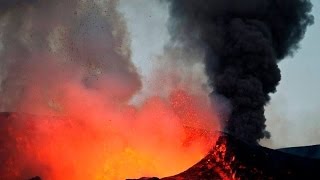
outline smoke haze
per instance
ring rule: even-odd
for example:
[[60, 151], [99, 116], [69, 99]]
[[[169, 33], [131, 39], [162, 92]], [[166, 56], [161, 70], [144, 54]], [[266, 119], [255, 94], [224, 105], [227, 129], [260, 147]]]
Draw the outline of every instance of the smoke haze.
[[[115, 0], [75, 0], [11, 1], [0, 1], [0, 94], [0, 112], [18, 112], [18, 114], [0, 114], [0, 158], [2, 163], [0, 167], [0, 179], [26, 179], [38, 175], [45, 179], [117, 179], [136, 178], [149, 175], [162, 177], [180, 172], [201, 159], [215, 140], [215, 136], [207, 136], [202, 131], [209, 132], [219, 129], [217, 118], [209, 103], [206, 91], [199, 87], [196, 80], [187, 82], [191, 73], [183, 73], [175, 68], [164, 65], [156, 72], [149, 75], [153, 82], [146, 87], [150, 93], [144, 99], [133, 105], [131, 101], [142, 88], [141, 77], [132, 61], [131, 40], [124, 17], [118, 10], [119, 2]], [[159, 60], [168, 58], [164, 54]], [[23, 113], [39, 115], [34, 117]], [[168, 161], [176, 162], [168, 165]]]
[[[94, 2], [82, 2], [74, 0], [66, 2], [60, 1], [24, 1], [24, 3], [16, 3], [16, 6], [11, 5], [12, 9], [5, 9], [6, 13], [2, 17], [1, 35], [2, 45], [1, 58], [3, 58], [1, 76], [1, 99], [1, 111], [19, 111], [19, 108], [23, 109], [30, 113], [39, 113], [39, 111], [25, 108], [20, 99], [33, 91], [29, 85], [36, 84], [40, 88], [52, 86], [56, 86], [66, 79], [60, 79], [68, 76], [69, 81], [77, 81], [89, 89], [96, 89], [100, 90], [105, 89], [113, 90], [112, 86], [126, 87], [124, 91], [114, 90], [114, 99], [118, 99], [121, 101], [126, 101], [136, 92], [141, 88], [141, 82], [130, 59], [131, 53], [125, 24], [122, 18], [116, 10], [117, 2], [113, 1], [100, 2], [106, 5], [99, 5]], [[114, 77], [121, 79], [115, 83], [112, 79]], [[37, 95], [45, 98], [42, 91]], [[104, 83], [103, 87], [98, 84]]]

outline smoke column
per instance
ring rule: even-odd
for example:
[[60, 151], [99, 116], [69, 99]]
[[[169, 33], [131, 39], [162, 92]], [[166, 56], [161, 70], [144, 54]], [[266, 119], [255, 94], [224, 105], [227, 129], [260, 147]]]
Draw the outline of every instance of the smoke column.
[[288, 55], [292, 55], [299, 47], [299, 42], [303, 37], [307, 27], [313, 23], [313, 17], [310, 13], [312, 8], [312, 5], [309, 0], [247, 0], [243, 1], [227, 0], [174, 0], [169, 2], [171, 18], [170, 23], [170, 29], [173, 44], [181, 44], [186, 48], [192, 48], [196, 45], [205, 51], [205, 58], [206, 72], [213, 90], [211, 94], [214, 99], [224, 102], [228, 107], [221, 117], [224, 122], [226, 131], [250, 143], [256, 143], [260, 139], [270, 135], [265, 129], [265, 125], [264, 106], [269, 102], [270, 98], [269, 94], [275, 92], [281, 76], [277, 63]]

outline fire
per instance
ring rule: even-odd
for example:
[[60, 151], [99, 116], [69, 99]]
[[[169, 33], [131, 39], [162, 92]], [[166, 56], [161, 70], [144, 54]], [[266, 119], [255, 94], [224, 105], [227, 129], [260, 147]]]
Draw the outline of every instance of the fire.
[[[150, 176], [164, 177], [178, 173], [190, 167], [204, 157], [215, 142], [216, 138], [210, 132], [219, 128], [214, 114], [204, 97], [191, 95], [182, 90], [174, 90], [168, 98], [154, 96], [149, 98], [140, 107], [126, 104], [119, 104], [109, 101], [104, 102], [97, 96], [90, 94], [90, 96], [76, 86], [65, 85], [63, 97], [50, 103], [48, 109], [59, 110], [60, 116], [23, 116], [15, 118], [15, 123], [8, 127], [8, 135], [13, 138], [14, 149], [11, 145], [11, 154], [6, 163], [7, 168], [6, 173], [2, 179], [25, 179], [37, 175], [49, 180], [73, 179], [112, 180]], [[32, 107], [39, 112], [45, 112], [43, 107], [35, 103]]]

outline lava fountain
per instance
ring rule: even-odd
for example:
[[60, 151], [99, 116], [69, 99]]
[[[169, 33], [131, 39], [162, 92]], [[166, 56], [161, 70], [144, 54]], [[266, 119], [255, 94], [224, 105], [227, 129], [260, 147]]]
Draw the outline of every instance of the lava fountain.
[[[135, 107], [128, 105], [111, 106], [99, 112], [98, 104], [91, 102], [84, 103], [95, 106], [82, 108], [77, 106], [83, 100], [83, 96], [73, 97], [72, 102], [67, 111], [71, 114], [67, 117], [49, 116], [36, 116], [24, 114], [11, 114], [7, 120], [2, 119], [2, 123], [9, 121], [2, 130], [1, 147], [3, 154], [7, 154], [5, 161], [1, 168], [2, 179], [24, 179], [37, 175], [45, 179], [122, 179], [146, 176], [155, 176], [162, 177], [174, 174], [182, 171], [199, 161], [208, 151], [215, 141], [215, 137], [209, 130], [216, 128], [213, 124], [209, 126], [202, 123], [205, 118], [214, 118], [214, 115], [210, 113], [209, 108], [197, 103], [193, 97], [181, 91], [172, 92], [172, 98], [168, 101], [158, 97], [149, 98], [141, 107]], [[80, 93], [78, 88], [69, 89], [73, 95]], [[190, 120], [194, 122], [193, 126], [185, 126]]]
[[[192, 87], [197, 86], [185, 80], [183, 83], [161, 84], [167, 88], [165, 94], [160, 87], [161, 81], [157, 81], [162, 78], [157, 75], [153, 84], [153, 94], [146, 96], [138, 102], [131, 101], [141, 89], [142, 83], [139, 75], [131, 61], [130, 41], [122, 15], [117, 10], [118, 0], [84, 1], [73, 0], [65, 1], [45, 0], [43, 1], [6, 1], [0, 9], [1, 34], [0, 99], [0, 112], [15, 112], [17, 113], [2, 114], [0, 124], [1, 137], [0, 142], [0, 179], [6, 180], [23, 179], [39, 176], [47, 180], [75, 179], [112, 180], [150, 176], [165, 177], [182, 171], [199, 161], [209, 150], [217, 138], [211, 132], [220, 128], [206, 92]], [[166, 72], [164, 67], [161, 74], [168, 79], [180, 79], [179, 74]]]

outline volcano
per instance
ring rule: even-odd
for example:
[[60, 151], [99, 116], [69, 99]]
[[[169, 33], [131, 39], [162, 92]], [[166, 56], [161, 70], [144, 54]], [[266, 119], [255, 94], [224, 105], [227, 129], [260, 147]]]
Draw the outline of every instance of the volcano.
[[[90, 119], [87, 121], [78, 120], [77, 118], [66, 116], [35, 115], [22, 113], [0, 113], [0, 180], [29, 179], [30, 177], [56, 180], [67, 179], [75, 179], [79, 180], [90, 179], [102, 180], [109, 179], [125, 179], [130, 177], [137, 178], [144, 176], [153, 175], [163, 177], [180, 172], [189, 167], [201, 159], [215, 142], [213, 133], [203, 130], [198, 130], [194, 128], [180, 126], [183, 130], [183, 136], [178, 136], [170, 135], [169, 137], [177, 142], [163, 143], [165, 136], [159, 136], [160, 140], [154, 139], [150, 140], [147, 138], [153, 135], [145, 128], [138, 130], [131, 126], [132, 133], [118, 133], [126, 127], [121, 126], [117, 128], [112, 126], [110, 122], [102, 118], [103, 123], [98, 124], [100, 128], [94, 126], [97, 121]], [[138, 146], [125, 135], [129, 134], [131, 138], [140, 133], [144, 133], [136, 139], [139, 143]], [[171, 167], [165, 163], [169, 161], [174, 161]], [[151, 141], [155, 144], [150, 145]], [[201, 145], [205, 143], [206, 147]]]
[[[301, 147], [296, 147], [274, 150], [257, 145], [249, 144], [229, 134], [221, 132], [214, 134], [207, 132], [203, 132], [211, 136], [218, 135], [219, 137], [216, 143], [205, 157], [193, 166], [182, 173], [173, 176], [162, 178], [165, 180], [170, 180], [201, 179], [205, 180], [218, 179], [320, 179], [320, 175], [318, 171], [320, 167], [320, 145]], [[10, 171], [10, 162], [13, 163], [9, 158], [13, 156], [20, 156], [15, 149], [15, 141], [19, 140], [19, 136], [16, 140], [10, 139], [10, 132], [12, 127], [19, 128], [15, 123], [14, 119], [20, 116], [29, 117], [35, 117], [34, 115], [11, 113], [0, 113], [1, 126], [0, 131], [2, 135], [0, 139], [1, 161], [7, 163], [2, 163], [0, 170], [2, 176]], [[24, 173], [34, 180], [39, 180], [41, 179], [37, 171], [40, 167], [23, 168]], [[26, 128], [24, 132], [26, 137], [31, 136], [32, 125], [32, 121], [20, 127]], [[152, 177], [154, 178], [140, 178], [146, 180], [155, 180], [160, 178]], [[21, 166], [26, 163], [21, 160]], [[171, 164], [176, 162], [167, 162]]]
[[[189, 179], [192, 180], [199, 179], [203, 180], [222, 179], [319, 179], [320, 175], [318, 171], [320, 167], [320, 161], [319, 156], [320, 150], [319, 145], [303, 147], [297, 147], [275, 150], [256, 145], [248, 144], [228, 134], [221, 133], [218, 141], [215, 147], [199, 162], [185, 171], [179, 174], [170, 177], [162, 178], [164, 180], [185, 180]], [[223, 160], [217, 158], [217, 153], [221, 155], [220, 151], [221, 147], [227, 147]], [[141, 178], [141, 180], [154, 180], [159, 178], [152, 177], [154, 178]], [[311, 154], [306, 153], [311, 151]]]

